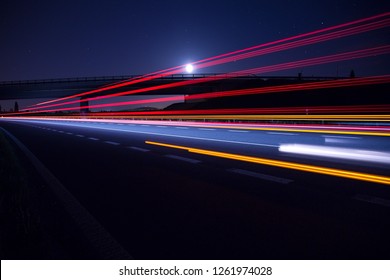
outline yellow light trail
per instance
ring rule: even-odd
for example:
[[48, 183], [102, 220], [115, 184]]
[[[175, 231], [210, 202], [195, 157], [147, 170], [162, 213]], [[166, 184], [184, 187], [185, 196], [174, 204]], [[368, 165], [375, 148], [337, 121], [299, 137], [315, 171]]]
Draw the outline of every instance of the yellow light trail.
[[[248, 126], [232, 125], [217, 125], [209, 124], [205, 125], [201, 124], [193, 124], [190, 126], [199, 127], [215, 128], [226, 129], [238, 129], [247, 130], [270, 131], [295, 132], [312, 133], [339, 134], [356, 135], [379, 136], [383, 136], [390, 137], [390, 132], [382, 131], [358, 130], [354, 130], [332, 129], [309, 129], [305, 128], [271, 127]], [[192, 118], [192, 116], [148, 116], [142, 115], [144, 116], [123, 116], [97, 117], [71, 116], [73, 117], [65, 116], [55, 116], [55, 118], [81, 120], [87, 119], [91, 121], [101, 119], [107, 120], [114, 119], [119, 119], [118, 122], [135, 119], [145, 120], [145, 117], [151, 121], [160, 121], [163, 119], [189, 120], [198, 119], [207, 119], [206, 116], [195, 116], [198, 118]], [[49, 119], [54, 117], [52, 116], [50, 117], [5, 117], [5, 119]], [[230, 116], [231, 121], [233, 116]], [[250, 121], [250, 118], [245, 119]], [[379, 121], [377, 120], [370, 120], [373, 121]], [[357, 119], [354, 121], [358, 121]]]
[[73, 118], [90, 118], [103, 119], [107, 118], [114, 119], [146, 119], [144, 118], [153, 119], [194, 119], [231, 120], [249, 120], [253, 121], [258, 120], [305, 120], [309, 121], [313, 120], [318, 121], [350, 121], [373, 122], [371, 121], [380, 122], [390, 122], [390, 114], [382, 114], [366, 115], [368, 114], [348, 115], [343, 114], [335, 115], [257, 115], [252, 115], [248, 114], [244, 115], [224, 115], [220, 114], [216, 115], [192, 115], [188, 114], [184, 115], [171, 115], [167, 114], [161, 115], [148, 114], [146, 113], [141, 115], [121, 115], [103, 116], [99, 115], [79, 116], [62, 116], [58, 115], [54, 117]]
[[362, 130], [358, 131], [338, 130], [313, 129], [288, 128], [279, 128], [271, 127], [273, 128], [258, 127], [236, 126], [215, 126], [211, 125], [206, 127], [217, 128], [239, 129], [254, 130], [273, 131], [294, 132], [315, 133], [337, 134], [361, 135], [378, 136], [385, 136], [389, 137], [390, 133], [389, 132], [367, 131]]
[[159, 142], [149, 141], [145, 141], [146, 145], [147, 144], [183, 150], [193, 153], [223, 158], [236, 160], [253, 163], [273, 166], [291, 169], [309, 172], [334, 176], [377, 183], [383, 184], [390, 185], [390, 177], [345, 170], [303, 164], [282, 161], [242, 155], [215, 151], [195, 148], [177, 145], [168, 144]]
[[[167, 114], [161, 115], [156, 115], [146, 113], [141, 115], [128, 115], [106, 116], [112, 118], [132, 118], [136, 119], [138, 118], [161, 119], [199, 119], [230, 120], [298, 120], [335, 121], [355, 121], [370, 122], [374, 121], [381, 122], [390, 122], [390, 114], [379, 114], [369, 115], [365, 114], [351, 115], [342, 114], [336, 115], [258, 115], [260, 114], [254, 115], [247, 114], [241, 115], [222, 115], [224, 114], [212, 115], [208, 114], [202, 115], [192, 115], [188, 114], [182, 115], [171, 115]], [[105, 116], [90, 116], [93, 117], [107, 117]]]

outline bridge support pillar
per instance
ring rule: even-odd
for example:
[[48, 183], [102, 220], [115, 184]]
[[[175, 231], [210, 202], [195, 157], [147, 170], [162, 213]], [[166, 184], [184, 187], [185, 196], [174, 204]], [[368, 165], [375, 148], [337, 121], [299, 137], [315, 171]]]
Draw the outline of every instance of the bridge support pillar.
[[89, 113], [89, 101], [84, 99], [87, 99], [87, 97], [81, 97], [80, 100], [80, 113], [81, 115], [85, 115], [85, 114]]

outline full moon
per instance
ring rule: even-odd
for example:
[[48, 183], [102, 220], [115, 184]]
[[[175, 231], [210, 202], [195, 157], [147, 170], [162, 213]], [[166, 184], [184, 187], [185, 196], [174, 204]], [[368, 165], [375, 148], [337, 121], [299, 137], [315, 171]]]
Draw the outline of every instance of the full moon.
[[191, 64], [187, 64], [185, 68], [187, 72], [188, 73], [192, 73], [193, 69], [193, 65]]

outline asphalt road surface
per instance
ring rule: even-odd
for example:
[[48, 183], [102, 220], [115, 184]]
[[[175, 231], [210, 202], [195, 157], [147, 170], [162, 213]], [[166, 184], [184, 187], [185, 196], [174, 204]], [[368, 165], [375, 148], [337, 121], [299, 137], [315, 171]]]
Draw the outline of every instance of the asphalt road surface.
[[[355, 133], [342, 133], [329, 130], [309, 132], [289, 129], [252, 129], [243, 125], [220, 125], [178, 122], [141, 122], [108, 123], [101, 121], [21, 121], [1, 120], [0, 125], [23, 143], [135, 259], [388, 259], [390, 255], [390, 185], [291, 168], [287, 168], [283, 164], [294, 163], [299, 167], [310, 166], [367, 175], [374, 175], [386, 180], [390, 173], [390, 137]], [[256, 158], [255, 163], [239, 158]], [[271, 164], [265, 160], [274, 160]]]

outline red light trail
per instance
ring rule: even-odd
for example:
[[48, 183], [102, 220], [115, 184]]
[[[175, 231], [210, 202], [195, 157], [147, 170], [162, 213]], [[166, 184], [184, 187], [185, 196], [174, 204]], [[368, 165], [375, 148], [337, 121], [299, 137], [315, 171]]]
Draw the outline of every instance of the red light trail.
[[[363, 78], [353, 78], [349, 79], [314, 82], [299, 84], [276, 86], [255, 88], [238, 90], [227, 91], [206, 93], [196, 94], [188, 96], [187, 99], [191, 100], [209, 98], [214, 98], [245, 95], [256, 94], [263, 94], [277, 92], [287, 92], [301, 90], [308, 90], [343, 87], [358, 86], [377, 84], [390, 83], [390, 75], [386, 75], [382, 76], [378, 76]], [[111, 103], [110, 106], [117, 106], [141, 104], [175, 101], [179, 101], [183, 98], [180, 96], [175, 96], [173, 97], [157, 98], [123, 102]], [[130, 112], [136, 114], [141, 112]], [[36, 112], [28, 112], [32, 114]], [[387, 106], [387, 111], [390, 109]], [[147, 114], [154, 114], [151, 112]], [[40, 112], [46, 112], [45, 110]], [[161, 113], [167, 113], [166, 111]]]
[[303, 39], [298, 41], [286, 43], [284, 44], [245, 53], [204, 63], [196, 67], [207, 67], [229, 62], [236, 61], [253, 57], [272, 53], [290, 49], [305, 46], [330, 40], [336, 39], [361, 33], [370, 31], [381, 28], [388, 27], [390, 22], [390, 20], [387, 19], [379, 22], [367, 24], [363, 26], [354, 27], [344, 30], [336, 31], [332, 33], [320, 35], [312, 38]]
[[230, 115], [244, 115], [249, 114], [253, 115], [268, 114], [306, 114], [339, 113], [337, 114], [346, 113], [374, 113], [389, 112], [390, 104], [379, 105], [360, 105], [338, 106], [319, 106], [291, 107], [269, 108], [247, 108], [217, 109], [182, 110], [177, 110], [138, 112], [111, 112], [92, 113], [87, 116], [117, 116], [158, 115]]
[[[277, 71], [310, 66], [341, 61], [385, 54], [390, 53], [390, 46], [382, 46], [378, 47], [349, 52], [313, 58], [292, 62], [283, 63], [269, 66], [266, 66], [240, 71], [230, 73], [236, 77], [245, 76], [249, 74], [257, 74]], [[115, 97], [138, 93], [175, 87], [224, 79], [224, 75], [217, 75], [217, 76], [201, 78], [194, 80], [176, 82], [165, 85], [154, 86], [152, 87], [116, 93], [108, 96], [101, 96], [85, 99], [89, 101], [102, 99], [110, 97]], [[120, 102], [94, 105], [71, 107], [46, 110], [33, 111], [36, 113], [47, 112], [52, 112], [62, 110], [74, 110], [86, 108], [98, 108], [136, 104], [140, 104], [133, 101], [129, 101], [125, 102]], [[54, 105], [47, 105], [33, 108], [36, 109], [41, 109], [49, 107], [55, 107], [75, 103], [80, 101], [76, 100]], [[296, 85], [298, 89], [304, 88], [304, 84]], [[385, 82], [388, 82], [389, 76], [384, 76]], [[208, 98], [214, 95], [210, 93]], [[339, 84], [343, 83], [342, 79]], [[175, 100], [174, 98], [173, 99], [165, 101]], [[252, 89], [247, 90], [251, 91]]]
[[[228, 53], [197, 61], [192, 63], [198, 68], [202, 68], [252, 57], [303, 46], [352, 35], [377, 29], [389, 26], [389, 19], [386, 18], [390, 13], [385, 13], [379, 15], [342, 24], [290, 37], [275, 41]], [[33, 105], [29, 110], [41, 109], [49, 107], [37, 106], [36, 105], [40, 105], [67, 100], [67, 99], [79, 97], [95, 93], [118, 88], [129, 85], [139, 83], [174, 74], [181, 73], [183, 65], [181, 65], [149, 74], [122, 82], [116, 83], [93, 90], [70, 96], [44, 102]], [[293, 42], [289, 41], [307, 37], [355, 25], [360, 24], [362, 25], [356, 26], [326, 34], [319, 35], [316, 37], [308, 38]], [[234, 72], [222, 77], [225, 78], [239, 76], [238, 72]], [[105, 95], [98, 98], [99, 99], [108, 98], [121, 95]], [[57, 106], [79, 102], [78, 100], [55, 105], [52, 106]], [[248, 74], [252, 74], [251, 70], [246, 70]], [[282, 45], [275, 45], [285, 42], [289, 42]], [[257, 50], [256, 49], [267, 47], [269, 48]], [[133, 93], [127, 92], [124, 95], [132, 94]], [[92, 100], [97, 99], [85, 99], [85, 101]], [[380, 20], [376, 22], [370, 22], [374, 20]], [[171, 86], [181, 86], [176, 84]], [[198, 79], [197, 82], [203, 82]], [[157, 90], [152, 87], [152, 90]], [[273, 45], [277, 46], [269, 47]], [[378, 19], [385, 18], [381, 20]]]

